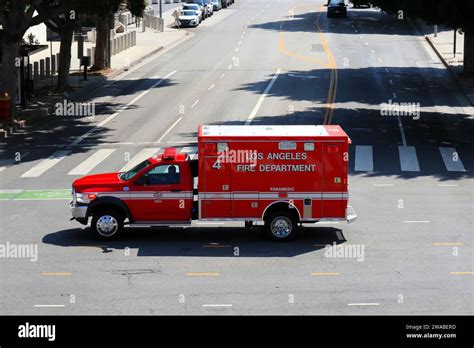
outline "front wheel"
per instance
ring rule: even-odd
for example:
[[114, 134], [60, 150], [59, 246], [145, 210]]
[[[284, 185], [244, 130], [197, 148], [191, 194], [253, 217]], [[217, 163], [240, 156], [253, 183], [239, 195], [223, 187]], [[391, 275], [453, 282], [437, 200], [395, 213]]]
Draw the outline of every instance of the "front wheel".
[[297, 234], [297, 219], [291, 214], [284, 211], [271, 214], [265, 221], [265, 227], [266, 235], [271, 239], [275, 241], [282, 242], [289, 241], [295, 238]]
[[102, 210], [94, 214], [92, 219], [91, 226], [92, 231], [95, 232], [98, 237], [103, 240], [111, 240], [116, 238], [122, 232], [124, 223], [124, 219], [122, 215], [116, 211], [112, 210]]

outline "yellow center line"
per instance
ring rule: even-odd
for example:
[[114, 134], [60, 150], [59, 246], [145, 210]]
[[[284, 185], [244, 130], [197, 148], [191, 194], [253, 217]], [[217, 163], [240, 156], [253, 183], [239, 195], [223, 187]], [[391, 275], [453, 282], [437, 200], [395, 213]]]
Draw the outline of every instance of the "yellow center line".
[[43, 272], [42, 275], [45, 276], [70, 276], [73, 274], [69, 272]]
[[474, 275], [474, 272], [450, 272], [451, 275]]
[[460, 242], [459, 243], [455, 242], [448, 242], [444, 243], [433, 243], [433, 246], [464, 246], [464, 244]]
[[336, 276], [341, 274], [337, 272], [336, 272], [314, 272], [310, 274], [313, 276]]
[[[283, 26], [284, 26], [283, 21], [281, 22], [278, 42], [278, 50], [284, 55], [295, 58], [301, 61], [307, 62], [322, 66], [322, 67], [331, 69], [331, 77], [328, 92], [328, 96], [326, 104], [326, 111], [323, 124], [331, 124], [334, 111], [334, 103], [336, 99], [337, 86], [338, 82], [337, 64], [330, 48], [327, 40], [319, 24], [321, 15], [324, 9], [324, 5], [322, 3], [317, 18], [316, 25], [321, 42], [328, 59], [329, 63], [323, 61], [310, 56], [301, 55], [295, 52], [290, 51], [286, 48], [285, 44]], [[300, 7], [311, 6], [308, 4], [300, 4], [290, 9], [289, 13]]]
[[185, 274], [188, 276], [217, 276], [221, 275], [219, 273], [211, 272], [189, 272]]
[[334, 104], [336, 97], [338, 77], [337, 70], [337, 65], [334, 57], [324, 34], [320, 26], [320, 18], [322, 13], [324, 9], [323, 5], [320, 6], [320, 11], [317, 18], [316, 24], [322, 45], [328, 58], [330, 62], [331, 74], [331, 79], [328, 96], [327, 103], [327, 108], [324, 120], [324, 124], [331, 124], [333, 112], [334, 112]]

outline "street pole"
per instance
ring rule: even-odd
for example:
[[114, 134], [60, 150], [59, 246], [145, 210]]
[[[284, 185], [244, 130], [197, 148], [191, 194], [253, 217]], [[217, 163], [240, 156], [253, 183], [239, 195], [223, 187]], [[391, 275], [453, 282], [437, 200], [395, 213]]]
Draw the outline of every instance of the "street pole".
[[434, 37], [437, 37], [438, 35], [438, 25], [434, 25]]
[[160, 20], [162, 17], [162, 0], [160, 0], [159, 4], [159, 8]]
[[457, 38], [457, 34], [456, 36], [457, 32], [455, 28], [454, 33], [454, 57], [456, 57], [456, 52]]

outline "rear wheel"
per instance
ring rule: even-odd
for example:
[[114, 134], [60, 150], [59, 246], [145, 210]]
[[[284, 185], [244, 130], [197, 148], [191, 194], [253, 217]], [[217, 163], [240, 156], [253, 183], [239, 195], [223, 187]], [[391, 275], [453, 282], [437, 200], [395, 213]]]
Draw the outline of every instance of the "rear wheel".
[[93, 218], [91, 224], [91, 228], [94, 233], [101, 239], [106, 240], [111, 240], [116, 238], [122, 232], [124, 223], [124, 219], [122, 215], [118, 212], [114, 210], [102, 210], [94, 213]]
[[265, 229], [267, 237], [275, 241], [283, 242], [291, 240], [295, 238], [297, 234], [297, 220], [293, 215], [288, 212], [284, 211], [280, 211], [272, 214], [265, 220]]

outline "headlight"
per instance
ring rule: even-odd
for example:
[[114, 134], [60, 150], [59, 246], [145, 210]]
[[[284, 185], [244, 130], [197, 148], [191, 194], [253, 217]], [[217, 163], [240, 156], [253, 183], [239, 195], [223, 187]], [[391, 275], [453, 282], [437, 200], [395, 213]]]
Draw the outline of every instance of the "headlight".
[[92, 193], [77, 193], [76, 196], [76, 200], [78, 203], [87, 204], [97, 198], [96, 194]]

